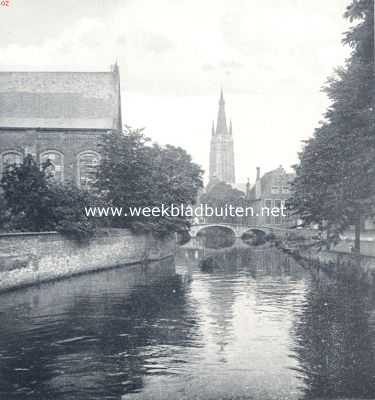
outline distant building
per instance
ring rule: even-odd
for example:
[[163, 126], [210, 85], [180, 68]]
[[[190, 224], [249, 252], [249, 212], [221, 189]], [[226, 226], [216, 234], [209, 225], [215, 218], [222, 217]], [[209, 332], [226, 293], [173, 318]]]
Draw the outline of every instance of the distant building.
[[19, 163], [26, 154], [31, 154], [41, 163], [49, 159], [52, 164], [51, 171], [57, 181], [72, 181], [82, 187], [89, 185], [93, 175], [93, 168], [100, 162], [100, 150], [98, 146], [101, 136], [113, 130], [120, 130], [122, 126], [120, 82], [119, 70], [117, 64], [108, 72], [0, 72], [0, 175], [8, 164]]
[[282, 166], [261, 176], [259, 166], [257, 169], [256, 181], [254, 186], [251, 189], [249, 184], [246, 195], [248, 204], [254, 209], [254, 216], [251, 220], [251, 223], [259, 225], [291, 225], [293, 222], [290, 217], [267, 215], [266, 209], [281, 208], [281, 206], [285, 206], [285, 202], [291, 197], [291, 189], [290, 185], [294, 178], [294, 174], [287, 173]]
[[237, 182], [231, 185], [233, 189], [235, 189], [240, 191], [244, 193], [245, 194], [247, 190], [248, 183], [241, 182]]
[[221, 181], [226, 183], [233, 184], [235, 183], [235, 169], [234, 154], [232, 130], [232, 125], [231, 121], [228, 129], [226, 120], [225, 109], [225, 103], [223, 93], [221, 90], [216, 128], [215, 130], [214, 121], [212, 124], [212, 131], [210, 151], [209, 180], [210, 183]]

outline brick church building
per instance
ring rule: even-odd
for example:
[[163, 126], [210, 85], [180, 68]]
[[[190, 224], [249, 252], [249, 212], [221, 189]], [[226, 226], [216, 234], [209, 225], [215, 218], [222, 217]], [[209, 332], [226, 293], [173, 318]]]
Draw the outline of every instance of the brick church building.
[[88, 186], [92, 178], [93, 168], [100, 162], [100, 152], [98, 146], [101, 135], [122, 128], [120, 80], [117, 63], [107, 72], [0, 72], [0, 175], [7, 164], [20, 163], [25, 154], [31, 154], [41, 163], [49, 159], [52, 164], [51, 171], [57, 181], [73, 181], [80, 187]]

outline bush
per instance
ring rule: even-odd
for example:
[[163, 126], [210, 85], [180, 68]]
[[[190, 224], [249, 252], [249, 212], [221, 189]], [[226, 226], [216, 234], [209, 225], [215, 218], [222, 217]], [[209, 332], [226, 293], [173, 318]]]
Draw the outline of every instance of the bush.
[[66, 184], [64, 185], [56, 185], [51, 187], [51, 191], [56, 199], [56, 206], [54, 209], [55, 230], [56, 230], [69, 238], [79, 241], [88, 241], [94, 234], [96, 225], [93, 219], [88, 218], [83, 210], [92, 203], [92, 196], [89, 192], [79, 189], [71, 184]]
[[69, 237], [82, 241], [90, 238], [94, 234], [95, 225], [84, 213], [84, 207], [89, 204], [91, 195], [87, 192], [79, 189], [72, 184], [61, 185], [56, 183], [48, 172], [49, 162], [45, 163], [40, 167], [30, 155], [24, 159], [22, 164], [18, 166], [14, 165], [10, 166], [5, 172], [0, 185], [3, 191], [0, 202], [1, 209], [0, 220], [3, 231], [51, 231], [56, 230]]

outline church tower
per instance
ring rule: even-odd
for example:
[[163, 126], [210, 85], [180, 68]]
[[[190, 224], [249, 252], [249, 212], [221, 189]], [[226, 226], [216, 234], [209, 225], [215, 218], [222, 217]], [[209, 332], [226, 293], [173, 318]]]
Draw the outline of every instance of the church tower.
[[235, 184], [234, 148], [233, 150], [232, 122], [230, 120], [229, 129], [228, 129], [225, 112], [225, 103], [223, 93], [221, 89], [216, 127], [216, 130], [213, 121], [212, 126], [210, 153], [209, 180], [210, 183], [216, 181], [222, 181], [231, 184]]

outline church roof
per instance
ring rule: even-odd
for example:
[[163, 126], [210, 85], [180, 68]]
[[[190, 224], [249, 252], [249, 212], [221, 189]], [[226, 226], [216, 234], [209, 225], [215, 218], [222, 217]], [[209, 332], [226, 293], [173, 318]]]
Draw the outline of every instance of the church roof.
[[96, 129], [105, 130], [121, 128], [121, 104], [119, 74], [116, 66], [112, 72], [0, 72], [0, 128], [27, 128]]

